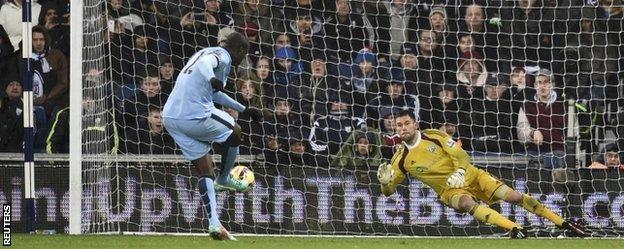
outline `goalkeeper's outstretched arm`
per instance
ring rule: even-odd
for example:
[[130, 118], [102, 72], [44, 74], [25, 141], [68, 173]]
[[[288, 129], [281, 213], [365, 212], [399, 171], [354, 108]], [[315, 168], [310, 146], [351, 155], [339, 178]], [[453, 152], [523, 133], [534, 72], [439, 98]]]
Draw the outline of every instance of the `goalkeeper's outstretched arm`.
[[383, 163], [379, 167], [377, 174], [381, 187], [381, 191], [384, 196], [390, 196], [396, 192], [396, 188], [398, 184], [404, 181], [405, 176], [402, 172], [398, 167], [398, 164]]

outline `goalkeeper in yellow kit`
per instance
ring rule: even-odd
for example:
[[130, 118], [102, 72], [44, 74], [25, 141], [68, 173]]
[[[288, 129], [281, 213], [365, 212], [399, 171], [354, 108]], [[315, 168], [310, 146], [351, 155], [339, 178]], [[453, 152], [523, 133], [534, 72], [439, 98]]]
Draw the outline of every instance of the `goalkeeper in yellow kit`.
[[403, 182], [408, 173], [430, 187], [437, 193], [444, 204], [462, 212], [468, 212], [478, 220], [487, 223], [496, 225], [509, 231], [511, 238], [524, 238], [528, 235], [526, 229], [508, 219], [486, 205], [479, 204], [477, 200], [490, 204], [501, 200], [514, 204], [520, 205], [528, 211], [551, 221], [561, 228], [571, 230], [576, 236], [587, 236], [588, 234], [578, 223], [567, 221], [547, 208], [537, 200], [526, 194], [522, 194], [509, 187], [483, 170], [477, 168], [472, 165], [468, 154], [446, 133], [434, 129], [421, 131], [412, 111], [402, 111], [396, 117], [396, 127], [403, 143], [401, 147], [394, 155], [390, 164], [385, 163], [380, 166], [377, 173], [381, 186], [382, 193], [387, 196], [392, 195], [396, 190], [397, 185]]

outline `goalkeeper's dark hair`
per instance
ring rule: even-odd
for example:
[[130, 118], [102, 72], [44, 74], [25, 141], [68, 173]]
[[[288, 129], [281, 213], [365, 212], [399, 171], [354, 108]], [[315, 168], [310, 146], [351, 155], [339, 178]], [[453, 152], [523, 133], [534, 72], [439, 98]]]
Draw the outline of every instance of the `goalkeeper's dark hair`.
[[398, 112], [396, 116], [397, 118], [400, 117], [409, 116], [412, 120], [417, 121], [416, 117], [413, 111], [409, 110], [402, 110]]
[[249, 47], [249, 43], [246, 37], [241, 34], [241, 33], [237, 32], [233, 32], [227, 36], [223, 46], [224, 47], [228, 50], [233, 52], [237, 51], [242, 48], [246, 49], [247, 51]]

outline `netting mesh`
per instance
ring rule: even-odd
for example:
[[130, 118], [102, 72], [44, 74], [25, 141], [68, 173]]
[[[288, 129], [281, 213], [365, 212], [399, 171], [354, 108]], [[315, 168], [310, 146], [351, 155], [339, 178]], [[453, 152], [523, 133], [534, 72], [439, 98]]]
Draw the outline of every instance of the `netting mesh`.
[[[379, 164], [390, 159], [401, 141], [395, 130], [394, 115], [401, 110], [411, 110], [418, 117], [421, 129], [439, 129], [453, 135], [472, 156], [481, 160], [477, 164], [521, 191], [533, 193], [564, 216], [585, 217], [604, 234], [622, 234], [622, 182], [609, 178], [621, 175], [616, 168], [602, 178], [592, 179], [594, 172], [579, 169], [587, 166], [617, 168], [621, 166], [607, 152], [619, 152], [619, 104], [623, 52], [622, 9], [621, 1], [552, 1], [530, 0], [508, 1], [469, 1], [227, 0], [85, 1], [84, 66], [85, 124], [85, 153], [144, 155], [181, 154], [162, 124], [162, 108], [184, 63], [199, 49], [217, 45], [230, 32], [242, 32], [251, 43], [248, 57], [231, 73], [227, 91], [242, 104], [263, 110], [264, 120], [256, 123], [247, 116], [225, 108], [242, 128], [241, 154], [253, 159], [246, 163], [256, 172], [258, 184], [251, 193], [220, 198], [222, 218], [233, 231], [254, 233], [343, 234], [483, 235], [501, 233], [498, 229], [476, 223], [471, 216], [458, 214], [434, 201], [437, 195], [416, 180], [389, 198], [381, 197], [375, 172]], [[92, 194], [88, 232], [131, 231], [204, 232], [207, 222], [196, 191], [180, 192], [196, 188], [190, 165], [147, 161], [142, 163], [103, 162], [85, 164], [85, 185]], [[547, 223], [504, 205], [502, 212], [550, 236]], [[606, 212], [602, 205], [611, 205]]]

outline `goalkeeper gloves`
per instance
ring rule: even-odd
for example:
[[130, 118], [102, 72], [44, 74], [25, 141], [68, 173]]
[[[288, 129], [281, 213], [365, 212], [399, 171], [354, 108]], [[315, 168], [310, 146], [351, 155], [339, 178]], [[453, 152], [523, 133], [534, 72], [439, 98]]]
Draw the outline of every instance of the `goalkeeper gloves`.
[[263, 116], [262, 111], [252, 107], [248, 107], [241, 113], [247, 115], [254, 121], [261, 121], [263, 120]]
[[382, 163], [379, 167], [377, 173], [377, 177], [380, 183], [384, 185], [386, 185], [390, 183], [394, 177], [394, 170], [393, 170], [391, 165], [387, 163]]
[[461, 168], [457, 170], [447, 179], [447, 186], [449, 186], [451, 188], [460, 188], [464, 186], [465, 180], [465, 173], [466, 173], [464, 169]]
[[224, 85], [222, 81], [216, 78], [211, 78], [210, 81], [210, 83], [212, 87], [214, 92], [218, 92], [223, 90], [224, 89]]

